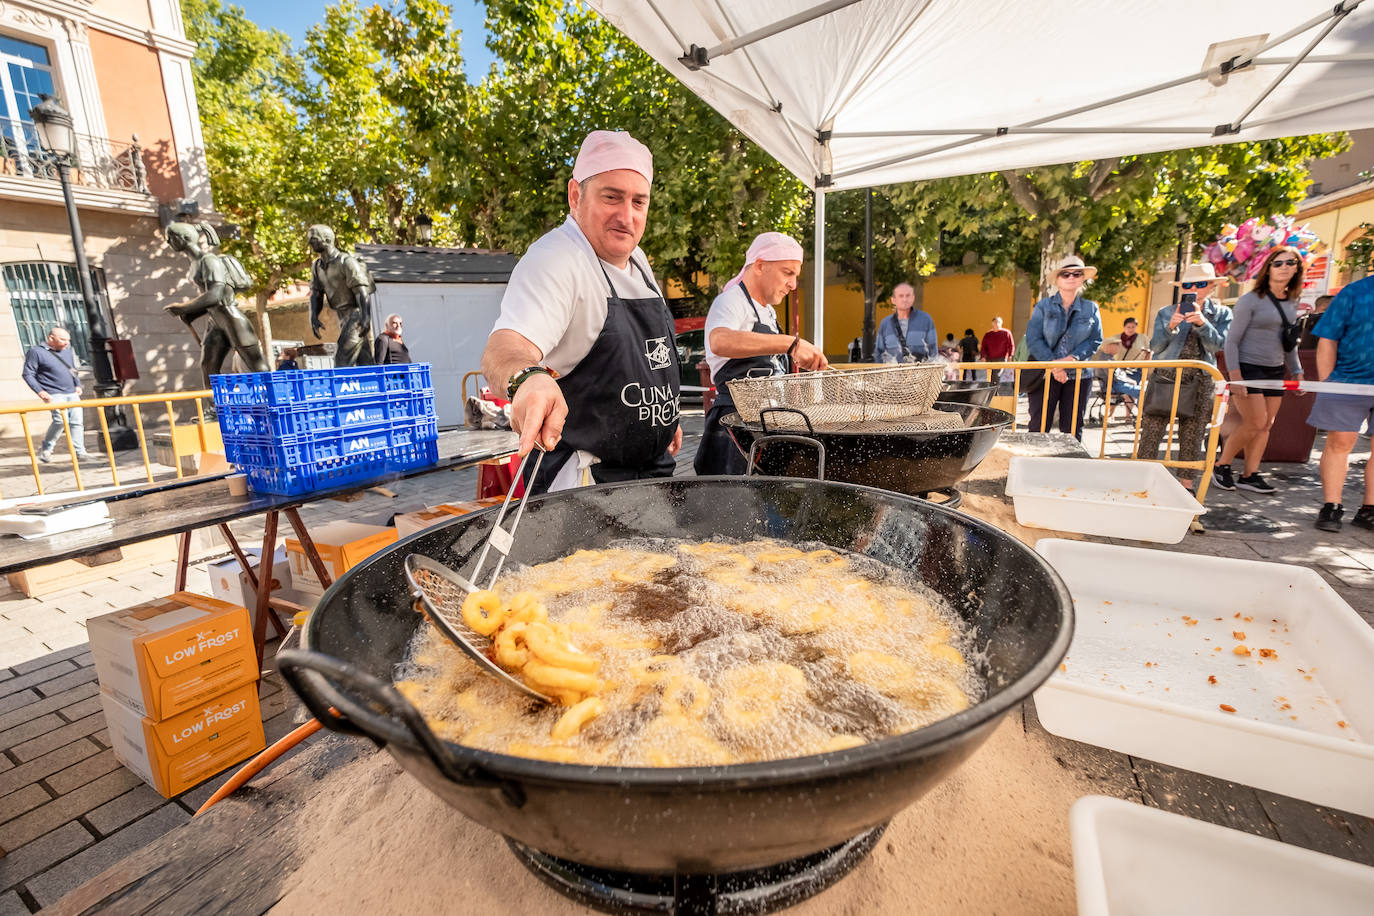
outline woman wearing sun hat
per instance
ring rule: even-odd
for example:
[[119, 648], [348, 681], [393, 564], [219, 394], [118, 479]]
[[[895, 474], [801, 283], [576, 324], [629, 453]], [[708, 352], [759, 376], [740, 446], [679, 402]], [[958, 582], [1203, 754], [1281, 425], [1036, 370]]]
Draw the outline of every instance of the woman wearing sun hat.
[[[1089, 360], [1102, 343], [1103, 335], [1098, 304], [1081, 296], [1082, 286], [1097, 275], [1097, 268], [1086, 265], [1079, 256], [1068, 256], [1054, 267], [1053, 275], [1056, 292], [1036, 302], [1024, 336], [1030, 360], [1050, 362]], [[1058, 412], [1058, 430], [1081, 438], [1082, 424], [1091, 385], [1092, 373], [1055, 367], [1043, 377], [1043, 384], [1049, 386], [1048, 403], [1045, 407], [1045, 394], [1029, 372], [1026, 387], [1030, 417], [1029, 431], [1034, 432], [1050, 431]]]
[[[1224, 280], [1216, 278], [1212, 264], [1192, 263], [1175, 284], [1181, 288], [1180, 300], [1176, 305], [1163, 307], [1156, 313], [1150, 345], [1156, 360], [1196, 360], [1216, 365], [1216, 353], [1224, 346], [1233, 313], [1212, 296]], [[1203, 438], [1210, 422], [1214, 393], [1213, 377], [1202, 369], [1184, 369], [1179, 384], [1178, 423], [1174, 435], [1176, 461], [1195, 461], [1201, 459]], [[1161, 442], [1168, 425], [1168, 417], [1142, 412], [1137, 458], [1158, 459]], [[1193, 489], [1196, 470], [1180, 467], [1175, 474], [1187, 489]], [[1155, 370], [1152, 384], [1167, 385], [1172, 398], [1172, 381], [1165, 382]], [[1190, 402], [1184, 394], [1192, 394]]]

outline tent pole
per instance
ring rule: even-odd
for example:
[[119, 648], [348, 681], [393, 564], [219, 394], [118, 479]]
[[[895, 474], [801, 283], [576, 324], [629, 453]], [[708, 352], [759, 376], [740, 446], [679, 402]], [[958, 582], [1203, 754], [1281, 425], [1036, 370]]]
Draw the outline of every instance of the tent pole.
[[814, 209], [815, 213], [813, 266], [814, 274], [813, 302], [811, 308], [814, 335], [812, 343], [824, 353], [824, 278], [825, 256], [825, 192], [818, 187], [814, 192]]
[[1242, 114], [1231, 122], [1231, 133], [1237, 133], [1243, 127], [1245, 119], [1259, 107], [1262, 103], [1284, 80], [1348, 14], [1353, 7], [1347, 9], [1338, 4], [1337, 11], [1320, 31], [1304, 48], [1294, 60], [1287, 64], [1284, 68]]

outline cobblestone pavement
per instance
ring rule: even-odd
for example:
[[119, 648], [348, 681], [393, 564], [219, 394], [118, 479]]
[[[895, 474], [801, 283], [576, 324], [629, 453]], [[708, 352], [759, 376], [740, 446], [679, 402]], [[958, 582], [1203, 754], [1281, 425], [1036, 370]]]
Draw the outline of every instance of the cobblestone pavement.
[[[175, 565], [171, 561], [32, 600], [0, 584], [0, 854], [0, 916], [34, 912], [187, 819], [235, 768], [168, 801], [115, 761], [103, 720], [85, 630], [87, 618], [171, 593]], [[1165, 549], [1210, 555], [1289, 562], [1314, 568], [1374, 626], [1374, 533], [1347, 526], [1338, 534], [1321, 533], [1311, 526], [1321, 502], [1315, 452], [1308, 466], [1276, 465], [1264, 469], [1279, 490], [1274, 496], [1212, 490], [1208, 497], [1207, 532]], [[307, 506], [302, 514], [311, 526], [341, 519], [383, 524], [394, 514], [449, 500], [472, 498], [477, 474], [471, 469], [438, 473], [391, 484], [394, 499], [370, 490], [351, 502], [328, 500]], [[297, 722], [297, 704], [274, 673], [263, 679], [260, 693], [269, 744], [292, 729]], [[688, 436], [679, 459], [679, 473], [689, 473], [701, 427], [700, 412], [686, 417]], [[209, 593], [204, 560], [228, 552], [212, 547], [198, 556], [187, 587]], [[1357, 506], [1368, 445], [1362, 442], [1350, 478], [1347, 505]], [[245, 544], [261, 543], [261, 523], [246, 519], [232, 527]]]

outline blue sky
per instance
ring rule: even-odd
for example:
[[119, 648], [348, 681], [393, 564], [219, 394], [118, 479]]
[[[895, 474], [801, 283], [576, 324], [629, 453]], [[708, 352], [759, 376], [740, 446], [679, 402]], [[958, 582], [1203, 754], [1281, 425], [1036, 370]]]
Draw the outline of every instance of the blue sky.
[[[324, 9], [331, 4], [322, 0], [229, 0], [235, 5], [241, 6], [252, 21], [265, 28], [275, 28], [288, 34], [295, 45], [300, 46], [308, 29], [322, 18]], [[475, 82], [485, 76], [493, 60], [492, 56], [485, 46], [485, 8], [479, 0], [449, 0], [455, 28], [461, 31], [464, 67], [469, 79]], [[360, 0], [359, 5], [365, 7], [372, 4], [372, 0]]]

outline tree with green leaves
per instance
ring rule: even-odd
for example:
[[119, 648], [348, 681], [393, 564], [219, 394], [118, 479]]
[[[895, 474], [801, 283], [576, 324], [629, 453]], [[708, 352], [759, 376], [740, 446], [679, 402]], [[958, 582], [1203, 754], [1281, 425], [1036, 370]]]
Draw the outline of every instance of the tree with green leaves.
[[[625, 129], [648, 145], [656, 157], [651, 212], [642, 246], [664, 279], [676, 283], [702, 312], [718, 286], [736, 272], [754, 235], [771, 229], [800, 235], [808, 220], [810, 194], [792, 176], [597, 14], [569, 0], [486, 0], [488, 44], [501, 62], [483, 81], [461, 116], [438, 118], [413, 126], [416, 140], [430, 151], [431, 178], [455, 222], [455, 233], [469, 244], [520, 252], [567, 216], [566, 187], [581, 139], [593, 129]], [[436, 0], [408, 0], [392, 9], [373, 8], [368, 19], [375, 39], [392, 58], [406, 49], [426, 61], [444, 37], [423, 27], [428, 18], [448, 9]], [[392, 99], [408, 111], [422, 111], [457, 99], [457, 76], [421, 70], [425, 77], [395, 81]]]

